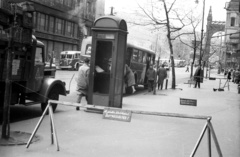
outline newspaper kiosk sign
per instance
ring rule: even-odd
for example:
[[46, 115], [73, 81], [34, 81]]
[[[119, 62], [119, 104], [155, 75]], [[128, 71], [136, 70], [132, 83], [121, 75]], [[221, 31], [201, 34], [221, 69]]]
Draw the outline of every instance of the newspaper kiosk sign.
[[197, 106], [197, 100], [195, 99], [190, 99], [180, 98], [180, 105], [186, 105], [193, 106]]
[[103, 119], [108, 119], [122, 121], [129, 122], [131, 121], [131, 117], [132, 115], [131, 111], [118, 109], [106, 108], [105, 107], [103, 114]]

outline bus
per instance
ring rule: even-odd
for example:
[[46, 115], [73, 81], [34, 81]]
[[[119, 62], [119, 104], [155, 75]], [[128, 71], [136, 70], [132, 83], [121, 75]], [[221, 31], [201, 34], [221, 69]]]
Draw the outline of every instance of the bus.
[[[127, 42], [126, 59], [125, 64], [126, 64], [130, 67], [134, 74], [135, 78], [135, 83], [136, 81], [135, 87], [139, 86], [137, 85], [143, 85], [146, 89], [147, 87], [147, 82], [146, 73], [150, 65], [154, 65], [155, 63], [155, 52], [149, 49], [138, 46], [128, 43]], [[91, 48], [91, 44], [92, 42], [91, 37], [86, 37], [88, 38], [84, 38], [82, 42], [81, 53], [81, 59], [83, 59], [86, 57], [90, 57], [91, 55]], [[130, 90], [125, 90], [128, 91], [132, 91]], [[127, 93], [130, 94], [132, 93]]]
[[80, 66], [84, 63], [80, 60], [81, 52], [82, 51], [62, 51], [60, 54], [60, 59], [59, 68], [62, 69], [78, 70], [79, 66]]
[[174, 62], [175, 62], [175, 66], [178, 67], [185, 67], [186, 65], [186, 61], [184, 60], [179, 59], [175, 59]]
[[[185, 67], [186, 65], [186, 61], [185, 60], [175, 59], [174, 60], [175, 67]], [[171, 59], [160, 59], [159, 62], [160, 66], [162, 64], [166, 65], [164, 66], [169, 68], [171, 65]]]

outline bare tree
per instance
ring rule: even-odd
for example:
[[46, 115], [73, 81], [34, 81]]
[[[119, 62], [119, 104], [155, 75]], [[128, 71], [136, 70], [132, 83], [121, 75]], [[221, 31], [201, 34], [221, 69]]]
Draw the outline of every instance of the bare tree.
[[190, 16], [187, 16], [187, 19], [190, 21], [192, 29], [191, 32], [184, 34], [189, 36], [190, 42], [186, 42], [183, 40], [182, 39], [180, 35], [179, 37], [180, 41], [185, 45], [186, 45], [191, 48], [193, 49], [193, 59], [191, 64], [191, 68], [190, 77], [194, 76], [193, 75], [193, 67], [195, 62], [196, 54], [198, 48], [200, 43], [200, 40], [198, 35], [197, 28], [199, 24], [202, 21], [198, 18], [199, 17], [195, 18], [192, 13]]
[[145, 17], [147, 17], [148, 21], [144, 23], [143, 22], [139, 23], [134, 23], [143, 26], [152, 26], [154, 30], [165, 29], [169, 47], [172, 71], [172, 89], [175, 89], [176, 85], [175, 69], [174, 56], [173, 43], [172, 45], [173, 40], [174, 40], [180, 36], [186, 34], [184, 33], [177, 33], [180, 31], [185, 27], [190, 24], [186, 20], [188, 14], [191, 14], [191, 12], [185, 12], [179, 8], [175, 7], [177, 6], [176, 4], [177, 0], [148, 0], [148, 5], [150, 5], [150, 7], [142, 6], [139, 4], [138, 5], [142, 12], [144, 13]]

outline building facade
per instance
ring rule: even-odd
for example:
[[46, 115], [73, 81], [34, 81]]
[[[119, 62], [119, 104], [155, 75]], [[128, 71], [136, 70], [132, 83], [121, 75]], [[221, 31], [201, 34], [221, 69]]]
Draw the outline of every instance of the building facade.
[[[45, 49], [47, 62], [48, 61], [52, 53], [57, 65], [60, 58], [60, 52], [66, 50], [81, 50], [81, 42], [84, 36], [91, 35], [91, 28], [93, 24], [96, 17], [96, 8], [97, 8], [96, 4], [97, 0], [25, 0], [29, 2], [32, 2], [35, 9], [34, 15], [34, 29], [33, 33], [37, 38], [38, 40], [42, 41], [45, 45], [46, 51]], [[8, 0], [0, 0], [0, 7], [3, 8], [8, 9]], [[99, 13], [104, 12], [104, 6], [97, 12]], [[16, 0], [16, 2], [21, 2], [21, 0]], [[100, 0], [103, 1], [100, 4], [104, 3], [104, 0]]]
[[240, 34], [240, 15], [239, 11], [240, 7], [239, 0], [232, 0], [226, 4], [225, 8], [227, 12], [225, 29], [226, 38], [225, 36], [226, 52], [226, 68], [240, 68], [239, 66], [240, 64]]

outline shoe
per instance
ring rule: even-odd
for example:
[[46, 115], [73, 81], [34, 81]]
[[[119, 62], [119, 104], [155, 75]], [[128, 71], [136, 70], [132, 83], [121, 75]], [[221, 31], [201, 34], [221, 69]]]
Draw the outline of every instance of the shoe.
[[76, 110], [80, 110], [80, 108], [78, 107], [76, 107]]
[[214, 93], [217, 89], [213, 88]]

